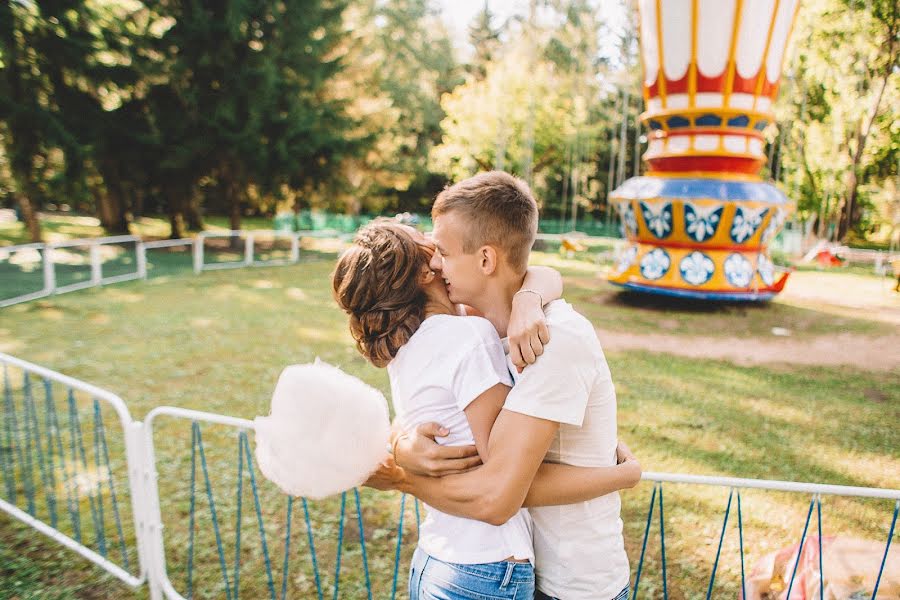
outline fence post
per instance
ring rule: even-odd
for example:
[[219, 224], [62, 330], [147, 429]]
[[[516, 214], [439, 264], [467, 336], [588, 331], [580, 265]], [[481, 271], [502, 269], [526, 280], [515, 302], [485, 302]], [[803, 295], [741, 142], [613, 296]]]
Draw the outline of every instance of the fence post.
[[153, 570], [150, 564], [152, 554], [148, 552], [147, 513], [147, 494], [144, 483], [144, 474], [145, 454], [143, 450], [143, 424], [139, 421], [131, 421], [125, 431], [126, 459], [128, 467], [129, 488], [135, 533], [135, 538], [140, 568], [140, 577], [145, 579], [152, 588], [153, 584]]
[[291, 237], [291, 251], [290, 260], [293, 264], [299, 262], [299, 246], [300, 236], [299, 234], [293, 233]]
[[53, 248], [52, 244], [45, 244], [42, 251], [44, 286], [44, 291], [49, 294], [55, 293], [56, 286], [55, 269], [53, 261], [52, 252]]
[[203, 269], [204, 238], [203, 233], [201, 233], [193, 239], [192, 244], [193, 266], [195, 275], [201, 273]]
[[98, 243], [94, 242], [90, 245], [91, 278], [92, 285], [97, 286], [101, 284], [102, 276], [102, 266], [100, 252], [100, 247]]
[[245, 265], [249, 266], [253, 264], [254, 250], [254, 235], [252, 232], [248, 232], [245, 244], [245, 254], [244, 261]]
[[150, 594], [150, 600], [165, 600], [164, 585], [166, 580], [163, 529], [157, 480], [158, 474], [156, 468], [152, 434], [152, 425], [148, 426], [142, 423], [140, 428], [141, 450], [141, 478], [144, 496], [143, 511], [144, 518], [145, 548], [147, 555], [147, 578]]
[[142, 240], [136, 241], [136, 255], [138, 278], [146, 280], [147, 278], [147, 272], [146, 249]]

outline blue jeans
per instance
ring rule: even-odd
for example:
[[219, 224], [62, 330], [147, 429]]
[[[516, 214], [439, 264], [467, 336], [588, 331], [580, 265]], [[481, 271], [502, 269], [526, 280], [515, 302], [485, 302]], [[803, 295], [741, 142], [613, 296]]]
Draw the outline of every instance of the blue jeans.
[[434, 558], [417, 548], [414, 554], [410, 571], [409, 588], [409, 600], [533, 600], [535, 587], [534, 570], [530, 563], [521, 563], [504, 561], [484, 564], [461, 564], [447, 563]]
[[[628, 600], [629, 596], [629, 588], [627, 585], [613, 600]], [[535, 600], [560, 600], [559, 598], [555, 598], [547, 595], [539, 591], [536, 591], [535, 596]]]

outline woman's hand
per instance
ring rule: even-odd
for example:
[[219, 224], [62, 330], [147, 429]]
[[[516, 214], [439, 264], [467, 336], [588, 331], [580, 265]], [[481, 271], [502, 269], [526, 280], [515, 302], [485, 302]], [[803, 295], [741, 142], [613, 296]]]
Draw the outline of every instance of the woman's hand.
[[625, 487], [633, 488], [640, 482], [642, 474], [642, 468], [637, 458], [626, 444], [620, 439], [616, 448], [617, 462], [618, 466], [623, 469], [626, 479], [626, 483], [631, 483]]
[[481, 464], [481, 460], [474, 445], [468, 446], [445, 446], [437, 443], [434, 437], [447, 435], [448, 431], [436, 423], [423, 423], [413, 431], [401, 434], [394, 442], [394, 460], [399, 467], [414, 474], [436, 477], [465, 472]]
[[370, 475], [368, 479], [362, 485], [384, 491], [394, 490], [399, 488], [404, 479], [403, 469], [400, 468], [390, 456], [381, 463], [376, 471]]
[[543, 354], [545, 344], [549, 342], [550, 338], [545, 316], [541, 303], [541, 296], [535, 293], [524, 292], [516, 294], [513, 298], [511, 315], [507, 330], [509, 345], [509, 354], [511, 362], [516, 366], [518, 373], [522, 372], [526, 366], [535, 362], [538, 356]]

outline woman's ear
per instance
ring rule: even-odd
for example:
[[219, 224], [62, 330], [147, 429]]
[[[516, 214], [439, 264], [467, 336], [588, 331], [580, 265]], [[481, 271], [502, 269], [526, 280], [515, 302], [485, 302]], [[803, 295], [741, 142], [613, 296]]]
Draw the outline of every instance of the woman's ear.
[[436, 275], [435, 271], [432, 270], [427, 266], [423, 268], [423, 269], [420, 275], [419, 280], [420, 285], [427, 285], [431, 283], [435, 279]]
[[481, 271], [486, 275], [491, 275], [496, 271], [498, 264], [498, 254], [496, 250], [493, 246], [486, 245], [481, 247], [478, 251]]

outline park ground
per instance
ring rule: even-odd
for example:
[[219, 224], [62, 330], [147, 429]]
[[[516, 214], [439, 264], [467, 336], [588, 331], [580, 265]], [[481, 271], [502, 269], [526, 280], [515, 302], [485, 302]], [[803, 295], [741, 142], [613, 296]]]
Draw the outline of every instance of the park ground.
[[[900, 488], [900, 297], [889, 280], [863, 272], [801, 270], [793, 274], [783, 294], [769, 304], [707, 304], [624, 294], [602, 280], [603, 267], [590, 256], [565, 257], [551, 250], [534, 254], [534, 262], [554, 266], [564, 274], [567, 298], [594, 323], [617, 384], [620, 434], [639, 455], [645, 470]], [[329, 282], [334, 253], [309, 251], [299, 265], [210, 272], [195, 276], [186, 271], [29, 302], [0, 311], [0, 350], [98, 385], [123, 397], [136, 420], [163, 404], [251, 418], [266, 413], [272, 388], [282, 367], [321, 357], [388, 393], [387, 374], [366, 364], [354, 348], [344, 317], [331, 300]], [[130, 598], [133, 593], [85, 562], [4, 516], [0, 516], [0, 598]], [[674, 598], [704, 597], [727, 501], [727, 489], [666, 486], [666, 544], [669, 594]], [[182, 582], [188, 496], [186, 479], [190, 463], [190, 427], [167, 421], [159, 432], [160, 477], [173, 581]], [[743, 510], [747, 572], [764, 554], [798, 541], [810, 498], [762, 492], [745, 492]], [[389, 597], [399, 503], [396, 494], [362, 493], [369, 561], [377, 598]], [[891, 503], [834, 498], [823, 505], [823, 531], [884, 541], [890, 521]], [[222, 523], [234, 513], [228, 497], [236, 480], [234, 436], [204, 429], [211, 472], [218, 488]], [[623, 494], [623, 516], [631, 564], [637, 563], [652, 486], [645, 483]], [[244, 505], [246, 567], [240, 573], [244, 597], [262, 597], [266, 586], [260, 565], [254, 513]], [[737, 533], [732, 519], [723, 546], [715, 595], [736, 597], [741, 579]], [[321, 563], [330, 565], [335, 553], [336, 499], [311, 505]], [[359, 531], [349, 519], [341, 597], [361, 598]], [[641, 587], [641, 597], [661, 597], [659, 530], [653, 525]], [[198, 559], [195, 589], [215, 589], [219, 569], [208, 533]], [[273, 489], [262, 487], [268, 534], [277, 539], [284, 523], [283, 504]], [[309, 598], [316, 588], [300, 553], [287, 585], [292, 597]], [[404, 561], [415, 540], [413, 529], [404, 538]], [[302, 554], [303, 529], [296, 520], [296, 550]], [[91, 235], [83, 228], [73, 225], [69, 235]], [[283, 545], [272, 542], [275, 557]]]

